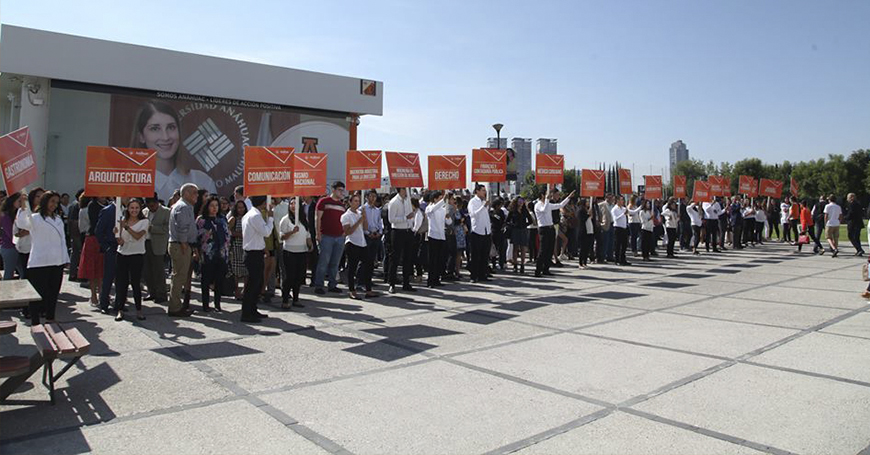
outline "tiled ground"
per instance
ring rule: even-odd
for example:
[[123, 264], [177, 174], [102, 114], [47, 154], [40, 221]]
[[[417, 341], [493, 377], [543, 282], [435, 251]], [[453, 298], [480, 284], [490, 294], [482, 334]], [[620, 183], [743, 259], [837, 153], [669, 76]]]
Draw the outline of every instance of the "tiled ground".
[[[566, 266], [547, 279], [504, 274], [485, 286], [462, 284], [358, 302], [341, 297], [305, 295], [305, 310], [289, 312], [266, 306], [271, 317], [261, 325], [240, 325], [238, 303], [228, 302], [222, 315], [198, 313], [189, 320], [168, 319], [160, 306], [146, 303], [147, 322], [118, 322], [91, 310], [79, 285], [65, 282], [61, 321], [78, 327], [93, 344], [92, 352], [60, 382], [57, 406], [49, 406], [38, 373], [0, 406], [0, 453], [336, 453], [383, 454], [406, 453], [640, 454], [745, 453], [870, 454], [870, 301], [861, 298], [860, 263], [844, 248], [840, 258], [794, 254], [791, 247], [775, 244], [745, 251], [659, 261], [623, 269], [607, 265], [582, 271]], [[27, 328], [22, 324], [15, 336], [0, 337], [3, 354], [35, 352]], [[4, 311], [0, 320], [19, 319], [13, 311]]]

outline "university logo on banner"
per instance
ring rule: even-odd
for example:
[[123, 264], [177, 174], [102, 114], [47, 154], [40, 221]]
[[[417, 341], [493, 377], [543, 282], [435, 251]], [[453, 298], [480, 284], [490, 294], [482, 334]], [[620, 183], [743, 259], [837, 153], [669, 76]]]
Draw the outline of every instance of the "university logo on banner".
[[674, 178], [674, 197], [679, 198], [687, 198], [687, 180], [686, 176], [675, 175]]
[[293, 163], [294, 177], [293, 190], [294, 196], [320, 196], [326, 193], [327, 189], [327, 167], [328, 161], [326, 153], [293, 153]]
[[244, 151], [244, 194], [249, 197], [266, 195], [279, 196], [293, 196], [294, 178], [293, 162], [294, 147], [279, 147], [245, 146]]
[[420, 161], [418, 153], [402, 152], [386, 152], [387, 165], [390, 181], [390, 185], [395, 188], [423, 187], [423, 181]]
[[430, 190], [449, 190], [466, 188], [466, 156], [462, 155], [430, 155], [428, 159], [428, 186]]
[[645, 199], [663, 199], [663, 189], [662, 176], [658, 175], [656, 176], [644, 176], [645, 184]]
[[151, 149], [88, 146], [86, 151], [85, 190], [84, 195], [90, 197], [153, 197], [155, 189], [156, 151]]
[[536, 155], [535, 184], [562, 184], [564, 180], [564, 156], [560, 155], [542, 154], [540, 153]]
[[738, 192], [748, 197], [753, 198], [758, 196], [758, 184], [754, 177], [749, 176], [741, 175], [738, 182]]
[[33, 152], [32, 141], [29, 132], [29, 127], [26, 126], [1, 137], [0, 138], [0, 163], [2, 163], [2, 176], [5, 187], [8, 194], [19, 192], [38, 178], [38, 173]]
[[355, 191], [379, 188], [381, 184], [382, 151], [363, 151], [349, 150], [346, 156], [346, 186], [348, 191]]
[[581, 197], [603, 197], [605, 193], [605, 176], [606, 172], [602, 170], [595, 170], [583, 169], [581, 173]]
[[790, 179], [790, 190], [791, 196], [795, 197], [799, 197], [799, 186], [797, 180], [796, 181], [793, 177], [791, 178]]
[[620, 168], [618, 169], [619, 191], [620, 194], [629, 195], [633, 194], [632, 181], [631, 170], [627, 169]]
[[713, 197], [711, 189], [711, 185], [707, 182], [699, 180], [694, 181], [693, 195], [692, 199], [696, 202], [709, 202], [713, 200]]
[[506, 161], [507, 153], [505, 149], [473, 149], [472, 154], [472, 182], [506, 182], [506, 175], [507, 163]]
[[709, 175], [706, 182], [710, 185], [710, 190], [711, 196], [723, 196], [722, 189], [722, 184], [723, 184], [721, 176]]
[[760, 182], [759, 196], [764, 197], [769, 197], [777, 199], [781, 197], [783, 186], [783, 182], [781, 181], [774, 180], [762, 178]]

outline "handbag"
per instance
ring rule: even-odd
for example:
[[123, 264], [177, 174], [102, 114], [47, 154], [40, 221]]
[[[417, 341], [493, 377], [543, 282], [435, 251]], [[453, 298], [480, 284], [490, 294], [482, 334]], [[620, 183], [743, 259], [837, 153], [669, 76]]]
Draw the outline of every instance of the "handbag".
[[862, 271], [862, 275], [863, 281], [870, 281], [870, 262], [868, 262], [863, 264]]
[[810, 243], [810, 239], [808, 235], [807, 234], [803, 234], [798, 236], [797, 243], [799, 245], [806, 245]]

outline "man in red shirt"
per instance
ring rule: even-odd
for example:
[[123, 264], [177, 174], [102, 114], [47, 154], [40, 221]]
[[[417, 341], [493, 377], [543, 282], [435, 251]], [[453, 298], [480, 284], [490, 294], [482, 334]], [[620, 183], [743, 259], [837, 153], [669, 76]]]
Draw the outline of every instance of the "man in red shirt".
[[341, 293], [338, 287], [338, 268], [343, 252], [345, 240], [344, 231], [340, 219], [345, 210], [345, 206], [343, 202], [345, 195], [345, 186], [343, 182], [337, 181], [332, 185], [332, 193], [328, 196], [322, 198], [316, 203], [315, 224], [315, 229], [317, 240], [320, 250], [315, 276], [315, 294], [325, 294], [323, 287], [325, 277], [328, 277], [328, 288], [329, 292]]

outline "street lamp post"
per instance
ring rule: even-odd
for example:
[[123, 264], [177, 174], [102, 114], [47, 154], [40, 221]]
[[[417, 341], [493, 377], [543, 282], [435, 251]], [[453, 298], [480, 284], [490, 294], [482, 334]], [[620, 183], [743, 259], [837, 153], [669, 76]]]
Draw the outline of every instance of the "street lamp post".
[[[496, 150], [501, 149], [500, 144], [500, 132], [504, 125], [500, 123], [497, 123], [492, 125], [495, 130], [496, 130], [497, 134], [497, 143]], [[500, 196], [500, 182], [497, 182], [497, 192]]]

